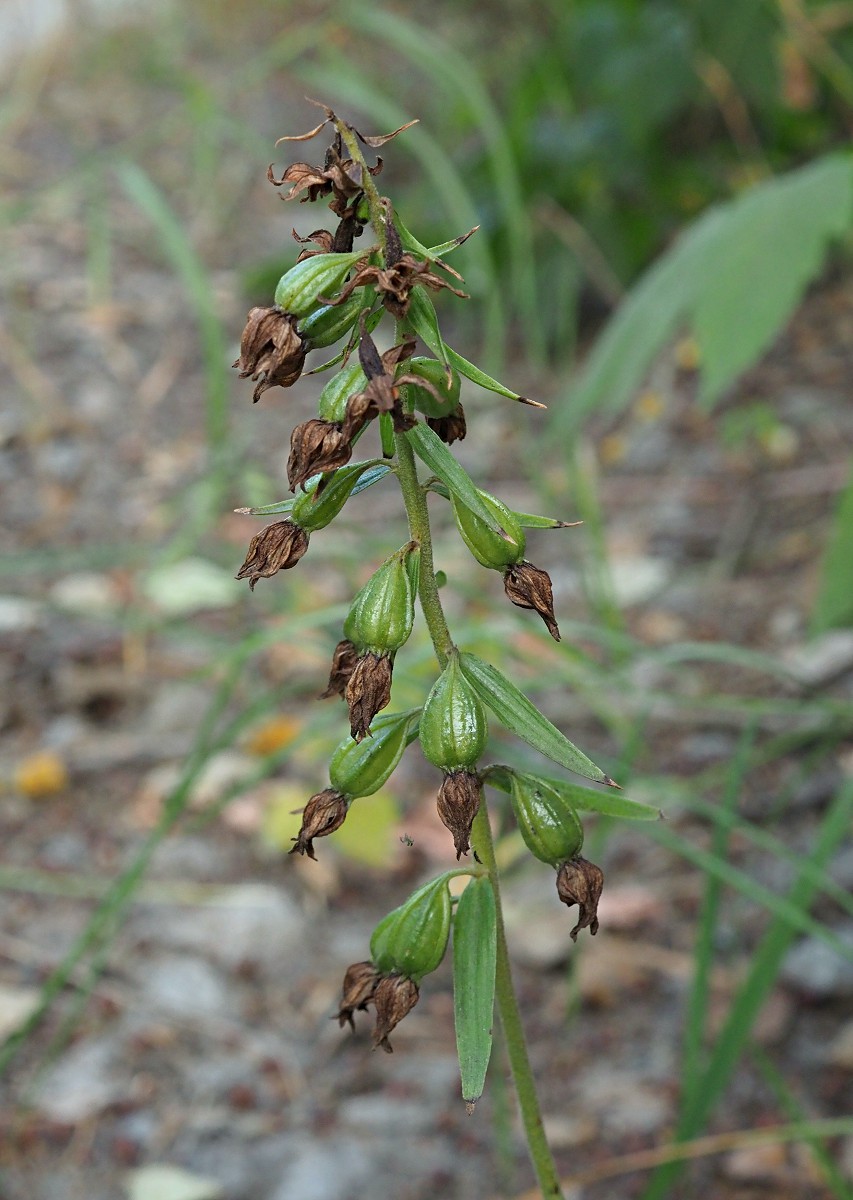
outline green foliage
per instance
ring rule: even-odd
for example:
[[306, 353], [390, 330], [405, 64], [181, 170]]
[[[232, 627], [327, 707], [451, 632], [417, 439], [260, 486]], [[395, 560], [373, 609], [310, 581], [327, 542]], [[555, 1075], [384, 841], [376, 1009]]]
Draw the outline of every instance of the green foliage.
[[492, 1049], [497, 940], [495, 895], [489, 876], [479, 876], [469, 881], [458, 901], [453, 921], [453, 979], [455, 1026], [463, 1098], [471, 1108], [482, 1094]]

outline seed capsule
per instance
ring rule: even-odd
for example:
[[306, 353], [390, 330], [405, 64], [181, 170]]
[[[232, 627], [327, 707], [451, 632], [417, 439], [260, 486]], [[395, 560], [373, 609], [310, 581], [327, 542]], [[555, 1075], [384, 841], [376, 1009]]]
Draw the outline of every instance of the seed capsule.
[[435, 970], [443, 959], [449, 936], [451, 917], [451, 902], [446, 875], [442, 875], [412, 894], [404, 904], [387, 915], [375, 928], [370, 943], [372, 961], [382, 974], [399, 973], [419, 982], [425, 975]]
[[307, 486], [303, 492], [298, 493], [291, 510], [293, 521], [304, 530], [310, 533], [327, 526], [338, 516], [359, 480], [368, 466], [363, 462], [344, 466], [337, 469], [332, 476], [321, 483], [322, 476]]
[[308, 350], [331, 346], [347, 334], [354, 326], [363, 305], [363, 298], [356, 294], [340, 306], [324, 305], [299, 322], [299, 333], [306, 342]]
[[411, 632], [414, 619], [414, 594], [408, 565], [410, 557], [418, 549], [416, 543], [410, 542], [384, 562], [362, 588], [353, 600], [345, 626], [346, 636], [362, 650], [367, 650], [378, 655], [394, 654], [407, 640]]
[[511, 802], [522, 837], [531, 853], [539, 860], [555, 867], [580, 853], [584, 838], [583, 828], [575, 810], [553, 787], [535, 776], [522, 774], [512, 771], [511, 776]]
[[514, 513], [497, 498], [480, 490], [480, 498], [504, 531], [506, 536], [491, 528], [451, 493], [451, 502], [457, 527], [465, 543], [477, 561], [487, 568], [502, 571], [523, 559], [526, 543], [523, 529]]
[[449, 386], [447, 380], [447, 368], [436, 359], [418, 356], [407, 360], [405, 364], [405, 373], [425, 378], [434, 391], [409, 383], [409, 395], [415, 407], [428, 417], [441, 418], [449, 416], [457, 407], [461, 390], [461, 379], [458, 372], [451, 370], [451, 381]]
[[324, 254], [313, 256], [298, 263], [282, 276], [276, 288], [274, 300], [276, 305], [286, 313], [299, 318], [306, 318], [320, 306], [318, 297], [336, 292], [355, 263], [365, 257], [364, 251], [350, 253]]
[[370, 796], [383, 786], [396, 768], [404, 751], [417, 735], [418, 708], [406, 712], [386, 715], [375, 720], [371, 729], [371, 737], [358, 742], [346, 737], [333, 753], [330, 763], [329, 776], [332, 787], [351, 798]]
[[488, 734], [488, 724], [483, 706], [462, 672], [458, 658], [458, 653], [454, 651], [449, 657], [446, 666], [431, 690], [424, 705], [420, 723], [420, 741], [424, 755], [430, 762], [448, 772], [472, 766], [484, 752]]
[[345, 420], [348, 397], [363, 391], [368, 379], [357, 360], [351, 362], [335, 374], [324, 387], [319, 397], [318, 410], [320, 418], [328, 422], [339, 423]]

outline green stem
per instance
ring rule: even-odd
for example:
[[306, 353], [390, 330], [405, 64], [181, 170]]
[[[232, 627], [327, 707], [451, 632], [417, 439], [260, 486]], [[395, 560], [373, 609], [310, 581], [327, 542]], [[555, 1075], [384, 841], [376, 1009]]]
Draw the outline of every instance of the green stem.
[[495, 896], [497, 949], [496, 980], [496, 998], [509, 1061], [531, 1159], [544, 1200], [564, 1200], [557, 1170], [546, 1138], [533, 1074], [528, 1055], [525, 1037], [512, 978], [502, 910], [498, 872], [486, 805], [481, 803], [472, 828], [472, 845], [476, 855], [489, 872]]

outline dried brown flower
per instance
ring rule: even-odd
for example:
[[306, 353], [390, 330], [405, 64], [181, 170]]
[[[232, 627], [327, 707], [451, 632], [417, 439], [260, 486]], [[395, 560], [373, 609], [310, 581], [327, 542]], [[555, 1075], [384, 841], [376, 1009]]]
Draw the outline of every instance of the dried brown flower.
[[232, 365], [238, 368], [240, 377], [259, 381], [253, 392], [253, 399], [256, 403], [263, 393], [274, 386], [289, 387], [300, 377], [308, 350], [296, 328], [296, 318], [276, 306], [268, 308], [255, 307], [250, 310], [241, 339], [240, 357]]
[[552, 585], [548, 573], [526, 561], [509, 566], [504, 575], [504, 585], [506, 594], [513, 604], [526, 609], [535, 609], [542, 618], [554, 640], [560, 641], [560, 635], [554, 613]]
[[450, 446], [454, 441], [465, 439], [467, 429], [463, 406], [459, 403], [454, 410], [447, 416], [435, 418], [427, 417], [427, 425], [436, 432], [441, 440]]
[[311, 797], [303, 810], [302, 825], [290, 853], [300, 853], [316, 860], [312, 839], [329, 835], [339, 828], [345, 820], [348, 808], [347, 799], [336, 790], [329, 788]]
[[352, 251], [354, 239], [362, 234], [366, 221], [358, 216], [354, 211], [348, 210], [339, 222], [334, 234], [327, 229], [319, 229], [304, 237], [292, 229], [292, 237], [304, 247], [313, 242], [319, 249], [302, 249], [297, 258], [297, 263], [315, 255], [329, 253], [347, 253]]
[[363, 313], [360, 319], [359, 359], [368, 382], [364, 390], [348, 398], [342, 434], [351, 439], [371, 420], [381, 413], [391, 413], [395, 431], [403, 432], [417, 423], [413, 417], [403, 411], [400, 390], [405, 384], [414, 383], [439, 395], [433, 385], [419, 376], [404, 374], [395, 376], [396, 367], [413, 353], [416, 339], [409, 337], [380, 354], [365, 326], [365, 317]]
[[376, 1011], [376, 1023], [373, 1035], [374, 1049], [380, 1047], [388, 1053], [394, 1052], [387, 1037], [399, 1023], [412, 1009], [418, 1001], [419, 993], [417, 985], [410, 979], [401, 975], [394, 974], [381, 978], [376, 987], [372, 998]]
[[272, 577], [280, 570], [291, 568], [299, 561], [308, 548], [309, 536], [305, 530], [290, 520], [283, 520], [266, 526], [252, 538], [245, 559], [236, 576], [238, 580], [248, 578], [251, 591], [259, 579]]
[[470, 849], [470, 835], [473, 822], [480, 805], [482, 790], [480, 780], [476, 774], [464, 768], [445, 774], [437, 799], [437, 811], [442, 822], [452, 834], [457, 855], [457, 860]]
[[334, 696], [345, 696], [346, 688], [358, 659], [358, 649], [348, 640], [344, 639], [337, 644], [333, 653], [332, 663], [328, 683], [326, 688], [319, 698], [324, 699]]
[[597, 910], [603, 886], [604, 878], [602, 870], [596, 865], [579, 856], [563, 863], [557, 873], [557, 889], [560, 900], [568, 906], [577, 904], [579, 908], [578, 922], [571, 932], [572, 939], [576, 940], [579, 931], [588, 927], [592, 936], [597, 933], [599, 926]]
[[291, 491], [304, 484], [314, 474], [333, 470], [348, 463], [352, 454], [351, 438], [342, 433], [342, 424], [314, 418], [295, 427], [291, 435], [291, 447], [287, 465], [287, 470]]
[[359, 742], [369, 734], [370, 725], [375, 715], [389, 704], [393, 668], [391, 658], [387, 655], [378, 655], [368, 651], [358, 658], [346, 686], [345, 696], [349, 709], [352, 737]]
[[343, 983], [341, 1003], [337, 1018], [342, 1028], [347, 1022], [354, 1031], [353, 1013], [357, 1010], [366, 1011], [368, 1004], [372, 999], [378, 983], [381, 977], [371, 961], [365, 961], [351, 965], [346, 971]]

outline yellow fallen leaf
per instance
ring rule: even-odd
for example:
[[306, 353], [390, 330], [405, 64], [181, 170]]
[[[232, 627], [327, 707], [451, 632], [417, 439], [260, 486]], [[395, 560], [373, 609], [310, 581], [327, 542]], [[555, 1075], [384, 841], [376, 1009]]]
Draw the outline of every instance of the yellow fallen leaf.
[[26, 796], [34, 799], [53, 795], [65, 789], [68, 783], [68, 772], [65, 762], [53, 751], [40, 751], [20, 761], [15, 769], [13, 778], [15, 788]]
[[268, 719], [253, 730], [249, 735], [246, 741], [246, 751], [261, 756], [269, 755], [290, 744], [297, 736], [301, 728], [301, 722], [294, 717], [285, 715], [277, 715]]

